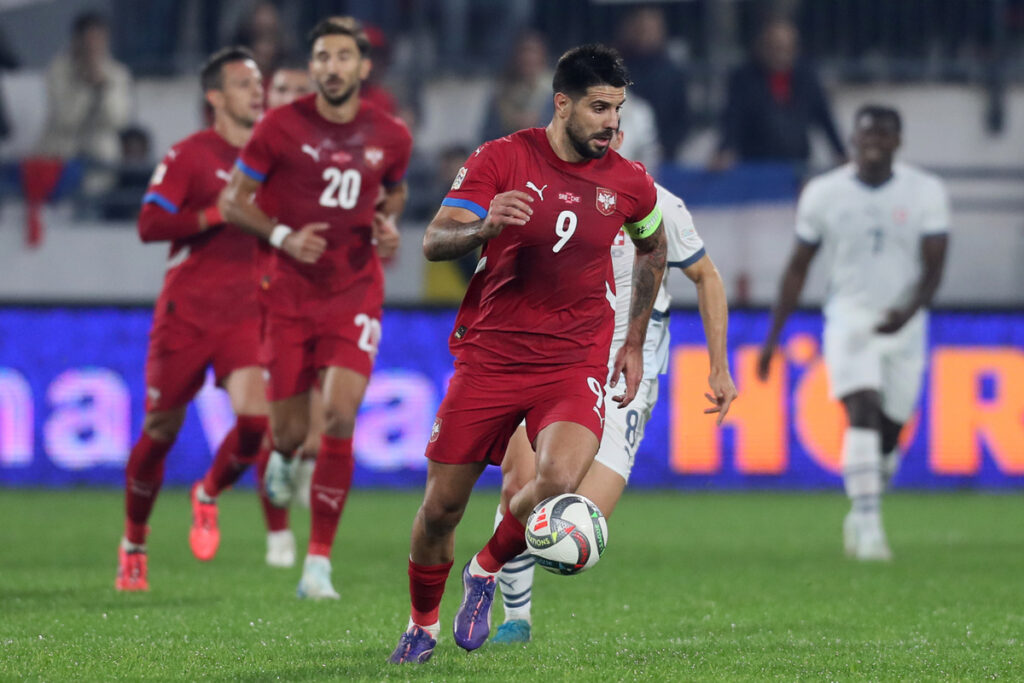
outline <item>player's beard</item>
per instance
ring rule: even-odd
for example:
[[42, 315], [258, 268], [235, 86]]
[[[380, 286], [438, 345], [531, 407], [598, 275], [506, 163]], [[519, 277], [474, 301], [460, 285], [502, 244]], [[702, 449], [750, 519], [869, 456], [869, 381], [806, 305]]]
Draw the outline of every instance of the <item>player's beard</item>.
[[610, 145], [597, 149], [590, 147], [589, 142], [594, 137], [580, 134], [571, 118], [566, 127], [566, 133], [571, 144], [576, 152], [585, 159], [599, 159], [603, 157], [610, 147]]
[[326, 101], [333, 107], [337, 107], [342, 105], [351, 99], [351, 98], [358, 90], [360, 84], [357, 82], [337, 96], [331, 96], [327, 93], [326, 89], [322, 84], [318, 84], [319, 91]]

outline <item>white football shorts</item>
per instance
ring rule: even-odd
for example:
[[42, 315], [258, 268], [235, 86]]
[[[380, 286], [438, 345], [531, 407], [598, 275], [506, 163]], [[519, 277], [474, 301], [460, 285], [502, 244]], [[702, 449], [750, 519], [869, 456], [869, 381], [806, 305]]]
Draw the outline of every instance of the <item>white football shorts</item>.
[[624, 379], [620, 378], [619, 387], [606, 386], [605, 421], [603, 435], [595, 460], [619, 474], [628, 482], [636, 453], [643, 438], [645, 428], [658, 397], [658, 376], [642, 379], [635, 398], [626, 408], [622, 409], [611, 398], [624, 392]]
[[846, 316], [834, 315], [826, 319], [824, 330], [824, 355], [829, 377], [831, 394], [836, 400], [859, 390], [874, 389], [880, 393], [883, 411], [886, 416], [899, 423], [905, 423], [913, 414], [920, 392], [925, 365], [927, 314], [919, 312], [895, 334], [885, 335], [874, 332], [875, 319], [859, 315]]

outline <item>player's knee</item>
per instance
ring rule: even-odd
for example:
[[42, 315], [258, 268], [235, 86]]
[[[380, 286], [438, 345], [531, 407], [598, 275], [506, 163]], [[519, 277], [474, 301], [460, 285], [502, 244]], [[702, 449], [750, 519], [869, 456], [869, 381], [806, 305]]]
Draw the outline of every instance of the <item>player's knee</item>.
[[163, 442], [170, 442], [175, 440], [180, 430], [184, 420], [184, 411], [154, 411], [146, 414], [143, 425], [143, 431], [152, 439]]
[[503, 506], [507, 509], [509, 503], [512, 499], [523, 487], [522, 483], [515, 476], [508, 476], [503, 479], [500, 496]]
[[465, 506], [456, 504], [446, 504], [442, 502], [435, 502], [425, 501], [420, 510], [420, 514], [425, 532], [430, 537], [438, 538], [445, 537], [453, 533], [463, 515]]
[[326, 407], [324, 415], [324, 430], [327, 435], [336, 438], [349, 438], [354, 434], [355, 420], [355, 411], [346, 410], [333, 407]]
[[538, 502], [547, 498], [565, 493], [570, 493], [575, 491], [580, 482], [580, 477], [565, 470], [557, 470], [541, 474], [536, 481], [536, 490]]
[[876, 391], [860, 391], [842, 398], [846, 410], [850, 426], [854, 427], [881, 430], [881, 411], [879, 398]]
[[295, 453], [301, 446], [305, 438], [305, 434], [303, 430], [292, 424], [281, 424], [272, 426], [273, 445], [274, 449], [282, 453], [291, 454]]

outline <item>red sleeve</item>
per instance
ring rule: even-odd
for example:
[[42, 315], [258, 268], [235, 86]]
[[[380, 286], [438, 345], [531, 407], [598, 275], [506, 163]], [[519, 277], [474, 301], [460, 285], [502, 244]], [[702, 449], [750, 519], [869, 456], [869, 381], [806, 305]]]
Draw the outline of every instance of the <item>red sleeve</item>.
[[170, 240], [188, 236], [200, 232], [196, 211], [182, 209], [188, 197], [191, 173], [190, 164], [191, 155], [186, 153], [180, 148], [171, 148], [154, 172], [146, 193], [143, 198], [143, 207], [139, 217], [138, 226], [139, 234], [143, 242]]
[[412, 145], [412, 138], [404, 124], [400, 124], [401, 126], [402, 143], [398, 147], [398, 153], [394, 160], [385, 173], [383, 180], [383, 184], [389, 188], [400, 183], [404, 178], [407, 170], [411, 155]]
[[257, 124], [250, 139], [241, 151], [235, 165], [244, 173], [258, 182], [264, 182], [270, 170], [277, 155], [273, 141], [278, 137], [275, 131], [278, 116], [266, 115]]
[[194, 211], [186, 209], [173, 213], [169, 212], [155, 203], [145, 203], [139, 215], [138, 224], [139, 234], [143, 242], [168, 241], [195, 235], [200, 232], [198, 213]]
[[637, 203], [634, 211], [634, 215], [627, 217], [627, 222], [637, 222], [647, 218], [654, 209], [657, 203], [657, 191], [653, 177], [648, 174], [643, 164], [636, 162], [632, 162], [635, 170], [642, 174], [639, 179], [640, 187], [637, 193]]
[[480, 147], [471, 155], [460, 169], [441, 205], [468, 209], [481, 218], [486, 217], [491, 200], [500, 191], [502, 158], [508, 159], [510, 143], [506, 138], [486, 143]]

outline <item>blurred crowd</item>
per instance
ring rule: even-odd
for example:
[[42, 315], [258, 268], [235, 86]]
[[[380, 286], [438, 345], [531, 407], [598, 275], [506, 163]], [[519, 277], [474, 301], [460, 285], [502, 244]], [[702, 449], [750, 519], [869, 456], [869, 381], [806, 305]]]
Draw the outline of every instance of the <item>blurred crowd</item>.
[[[561, 50], [575, 42], [598, 39], [615, 45], [623, 54], [634, 81], [621, 123], [626, 137], [621, 153], [655, 170], [664, 162], [681, 161], [688, 140], [697, 128], [716, 130], [717, 141], [708, 159], [685, 158], [711, 172], [726, 172], [736, 164], [778, 162], [805, 168], [812, 156], [810, 132], [818, 130], [827, 141], [832, 163], [842, 163], [846, 155], [817, 67], [802, 55], [801, 25], [817, 21], [823, 4], [781, 0], [739, 4], [749, 10], [732, 17], [736, 44], [747, 49], [724, 57], [730, 66], [709, 82], [708, 70], [695, 68], [692, 54], [699, 49], [712, 60], [716, 46], [700, 43], [701, 29], [722, 21], [711, 2], [628, 4], [611, 9], [581, 0], [545, 4], [528, 0], [439, 0], [435, 2], [360, 0], [310, 0], [304, 3], [264, 0], [148, 0], [112, 0], [113, 16], [87, 11], [74, 19], [65, 50], [53, 58], [46, 73], [47, 116], [35, 159], [71, 161], [73, 168], [47, 174], [47, 181], [25, 193], [51, 199], [58, 188], [77, 187], [79, 214], [108, 220], [133, 218], [156, 156], [145, 121], [134, 120], [133, 76], [158, 77], [190, 71], [181, 65], [190, 49], [197, 58], [228, 43], [248, 46], [255, 54], [269, 93], [278, 69], [301, 75], [306, 57], [303, 29], [327, 14], [349, 13], [365, 21], [372, 44], [373, 70], [361, 94], [406, 121], [416, 133], [423, 93], [431, 77], [456, 74], [487, 75], [494, 87], [479, 130], [465, 136], [467, 142], [428, 152], [418, 149], [410, 169], [411, 194], [410, 215], [420, 217], [434, 208], [466, 154], [477, 142], [548, 121], [552, 112], [551, 69]], [[18, 59], [0, 34], [0, 69], [18, 69]], [[0, 101], [0, 140], [14, 126]], [[1022, 5], [1015, 0], [1002, 4], [1012, 21]], [[942, 7], [957, 9], [963, 0], [941, 0]], [[868, 38], [848, 49], [870, 51]], [[697, 107], [691, 102], [693, 92], [702, 93]]]

